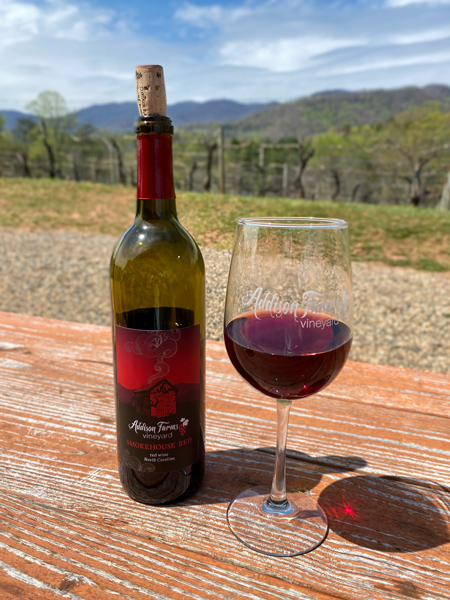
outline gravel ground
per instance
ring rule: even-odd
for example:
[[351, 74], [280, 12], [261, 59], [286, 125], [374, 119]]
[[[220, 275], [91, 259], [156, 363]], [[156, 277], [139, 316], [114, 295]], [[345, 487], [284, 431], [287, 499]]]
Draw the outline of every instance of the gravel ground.
[[[351, 358], [358, 361], [450, 373], [450, 273], [430, 273], [364, 263], [354, 263], [353, 270], [356, 318]], [[0, 310], [103, 325], [110, 325], [109, 282], [109, 259], [116, 240], [112, 236], [61, 232], [28, 232], [0, 229]], [[207, 272], [207, 338], [222, 340], [222, 313], [230, 254], [205, 247], [203, 251]]]

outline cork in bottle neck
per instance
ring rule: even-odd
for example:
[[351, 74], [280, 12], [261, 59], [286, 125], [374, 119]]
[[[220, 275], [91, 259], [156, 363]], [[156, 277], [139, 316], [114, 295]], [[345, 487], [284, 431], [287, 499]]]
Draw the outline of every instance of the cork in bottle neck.
[[139, 113], [141, 117], [161, 116], [167, 116], [167, 106], [165, 85], [163, 68], [159, 65], [141, 65], [136, 67], [136, 76], [137, 98]]

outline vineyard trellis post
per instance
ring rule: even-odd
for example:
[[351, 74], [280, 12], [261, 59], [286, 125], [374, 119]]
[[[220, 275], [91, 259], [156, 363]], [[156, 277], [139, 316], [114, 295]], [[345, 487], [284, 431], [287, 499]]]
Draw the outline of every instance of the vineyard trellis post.
[[438, 204], [439, 209], [445, 211], [450, 209], [450, 173], [448, 173], [447, 181], [446, 182], [443, 187], [441, 199], [439, 205]]
[[282, 173], [282, 195], [283, 197], [287, 197], [288, 193], [289, 177], [289, 166], [287, 162], [283, 162]]
[[219, 191], [221, 194], [225, 194], [225, 165], [224, 150], [225, 152], [224, 143], [224, 128], [221, 126], [218, 131], [218, 154], [219, 176]]

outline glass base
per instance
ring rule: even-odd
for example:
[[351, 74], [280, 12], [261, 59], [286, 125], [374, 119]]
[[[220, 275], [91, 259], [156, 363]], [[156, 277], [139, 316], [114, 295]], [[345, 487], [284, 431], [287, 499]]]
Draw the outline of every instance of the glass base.
[[328, 531], [327, 517], [321, 507], [310, 497], [300, 492], [291, 491], [287, 493], [289, 504], [287, 510], [278, 512], [266, 508], [265, 501], [270, 495], [271, 489], [266, 486], [259, 486], [247, 490], [238, 495], [230, 504], [227, 511], [227, 518], [229, 527], [238, 540], [251, 549], [266, 555], [282, 557], [297, 556], [311, 551], [318, 547], [326, 538]]

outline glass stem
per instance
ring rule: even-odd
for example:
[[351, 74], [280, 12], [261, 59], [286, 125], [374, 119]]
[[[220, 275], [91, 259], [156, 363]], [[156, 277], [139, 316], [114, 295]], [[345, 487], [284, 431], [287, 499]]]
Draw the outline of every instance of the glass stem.
[[271, 493], [265, 504], [265, 510], [271, 512], [276, 512], [286, 514], [290, 512], [292, 507], [286, 497], [286, 449], [288, 426], [289, 416], [291, 404], [290, 400], [279, 399], [277, 402], [277, 444], [273, 479]]

